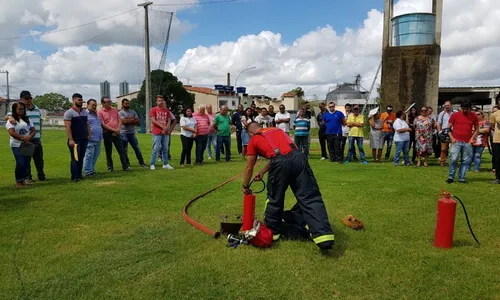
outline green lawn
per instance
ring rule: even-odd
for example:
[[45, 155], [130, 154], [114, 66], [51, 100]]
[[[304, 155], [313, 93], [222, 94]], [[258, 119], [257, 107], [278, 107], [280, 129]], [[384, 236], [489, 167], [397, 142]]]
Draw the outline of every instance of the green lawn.
[[[243, 170], [245, 164], [237, 158], [231, 163], [209, 161], [202, 167], [179, 168], [180, 138], [176, 135], [172, 144], [175, 170], [146, 170], [138, 168], [135, 156], [131, 153], [132, 171], [107, 173], [104, 150], [98, 162], [98, 176], [73, 185], [69, 179], [69, 156], [63, 131], [46, 131], [43, 137], [47, 182], [36, 182], [33, 187], [21, 190], [14, 189], [14, 161], [5, 129], [1, 135], [0, 180], [0, 299], [330, 299], [336, 297], [350, 299], [500, 299], [500, 228], [498, 187], [488, 184], [494, 177], [486, 170], [491, 167], [490, 154], [485, 155], [484, 173], [468, 173], [469, 185], [445, 185], [447, 169], [436, 166], [436, 162], [429, 168], [404, 167], [394, 168], [391, 163], [363, 165], [359, 163], [340, 165], [319, 160], [317, 148], [310, 160], [323, 195], [336, 238], [333, 256], [323, 256], [312, 242], [281, 241], [270, 250], [261, 250], [247, 246], [227, 249], [225, 239], [213, 240], [184, 221], [180, 212], [188, 200]], [[466, 204], [473, 228], [482, 246], [478, 248], [469, 233], [461, 209], [457, 208], [455, 247], [450, 250], [433, 249], [437, 199], [441, 188], [445, 188], [462, 198]], [[221, 214], [239, 214], [242, 206], [241, 182], [240, 178], [196, 202], [190, 212], [193, 217], [212, 228], [217, 228]], [[343, 226], [340, 219], [351, 212], [366, 223], [366, 231], [357, 232]], [[151, 136], [139, 135], [140, 143], [147, 161], [151, 150]], [[257, 212], [263, 212], [265, 193], [257, 195]], [[288, 194], [286, 204], [289, 208], [294, 202], [293, 194]]]

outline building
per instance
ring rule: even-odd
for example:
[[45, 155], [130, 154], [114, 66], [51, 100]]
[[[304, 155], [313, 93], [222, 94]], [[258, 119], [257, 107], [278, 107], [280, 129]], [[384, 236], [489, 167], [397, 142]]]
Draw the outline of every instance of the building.
[[119, 106], [121, 105], [121, 101], [124, 99], [133, 100], [131, 99], [136, 99], [139, 93], [139, 91], [138, 91], [130, 93], [122, 94], [121, 95], [121, 96], [116, 97], [116, 102], [118, 105]]
[[221, 106], [226, 105], [228, 109], [233, 110], [237, 109], [241, 99], [245, 99], [245, 104], [248, 100], [246, 94], [238, 95], [238, 93], [228, 87], [224, 86], [216, 85], [214, 90], [210, 88], [204, 87], [197, 87], [189, 85], [184, 85], [184, 88], [189, 92], [195, 94], [195, 108], [200, 105], [206, 105], [210, 104], [216, 112]]
[[298, 101], [299, 97], [297, 96], [296, 92], [288, 92], [281, 95], [281, 103], [279, 104], [283, 104], [287, 110], [290, 110], [295, 111], [299, 110], [299, 105]]
[[455, 108], [459, 109], [461, 103], [467, 100], [471, 101], [473, 105], [478, 107], [482, 110], [486, 112], [490, 112], [496, 101], [496, 97], [500, 92], [500, 86], [494, 86], [490, 87], [439, 87], [438, 106], [440, 107], [447, 101], [451, 101]]
[[[333, 90], [326, 94], [326, 102], [334, 102], [337, 106], [342, 107], [349, 103], [350, 104], [357, 104], [362, 106], [367, 104], [367, 101], [366, 99], [368, 92], [364, 91], [360, 91], [355, 84], [347, 83], [343, 83], [345, 84], [340, 84]], [[376, 104], [374, 99], [369, 99], [368, 104]]]
[[414, 102], [419, 107], [426, 105], [437, 108], [438, 101], [440, 56], [441, 52], [441, 41], [442, 19], [443, 0], [432, 0], [432, 13], [416, 13], [394, 16], [394, 0], [385, 0], [382, 57], [382, 73], [383, 105], [392, 104], [396, 110], [408, 107]]
[[104, 97], [111, 97], [110, 88], [110, 83], [107, 81], [105, 81], [100, 83], [100, 94], [101, 98]]
[[124, 95], [129, 94], [129, 83], [126, 81], [119, 83], [119, 95]]

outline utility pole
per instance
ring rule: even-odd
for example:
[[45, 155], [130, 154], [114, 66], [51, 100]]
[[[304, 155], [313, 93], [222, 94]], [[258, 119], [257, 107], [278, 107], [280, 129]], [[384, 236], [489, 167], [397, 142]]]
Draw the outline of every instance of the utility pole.
[[154, 3], [152, 2], [146, 2], [137, 5], [144, 7], [145, 11], [145, 74], [146, 78], [145, 79], [145, 105], [146, 115], [145, 119], [146, 123], [146, 132], [151, 132], [151, 121], [149, 117], [149, 112], [151, 109], [151, 81], [150, 58], [149, 32], [148, 7]]

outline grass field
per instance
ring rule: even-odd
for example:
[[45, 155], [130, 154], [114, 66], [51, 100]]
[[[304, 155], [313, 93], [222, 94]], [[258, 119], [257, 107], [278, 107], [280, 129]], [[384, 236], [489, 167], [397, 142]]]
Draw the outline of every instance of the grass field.
[[[500, 299], [500, 245], [499, 188], [488, 183], [494, 178], [487, 170], [491, 167], [490, 157], [487, 153], [483, 173], [468, 173], [469, 185], [445, 185], [447, 170], [434, 165], [428, 168], [405, 167], [395, 168], [391, 163], [363, 165], [356, 163], [341, 165], [320, 161], [317, 149], [310, 160], [323, 195], [336, 238], [333, 256], [323, 256], [312, 242], [281, 241], [270, 250], [261, 250], [247, 246], [227, 249], [225, 239], [214, 240], [183, 221], [181, 210], [188, 200], [242, 171], [245, 164], [236, 157], [233, 162], [216, 164], [213, 160], [200, 167], [179, 168], [180, 138], [175, 135], [172, 144], [173, 165], [176, 170], [141, 170], [131, 152], [132, 171], [107, 173], [104, 150], [98, 162], [98, 176], [73, 185], [69, 179], [69, 156], [63, 131], [46, 131], [43, 139], [48, 182], [36, 182], [31, 188], [16, 190], [14, 186], [14, 162], [5, 129], [0, 136], [0, 284], [0, 299], [328, 299], [335, 298], [358, 299]], [[466, 203], [473, 228], [482, 246], [478, 248], [468, 231], [463, 212], [457, 207], [455, 242], [452, 250], [433, 249], [437, 199], [442, 187], [457, 195]], [[212, 228], [217, 228], [222, 214], [240, 214], [242, 205], [241, 182], [240, 178], [196, 202], [190, 211], [191, 216]], [[351, 212], [366, 223], [366, 231], [357, 232], [343, 226], [340, 219]], [[151, 149], [151, 136], [139, 135], [144, 157], [149, 160]], [[263, 212], [265, 193], [257, 195], [257, 212]], [[288, 208], [296, 201], [290, 192], [285, 200]]]

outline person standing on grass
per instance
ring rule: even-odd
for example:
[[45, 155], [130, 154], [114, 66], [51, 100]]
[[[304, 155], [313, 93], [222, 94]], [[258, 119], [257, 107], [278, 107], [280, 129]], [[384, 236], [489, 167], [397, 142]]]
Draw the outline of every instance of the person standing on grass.
[[[450, 101], [446, 101], [443, 106], [443, 111], [438, 115], [437, 120], [437, 129], [438, 133], [442, 131], [443, 129], [448, 128], [448, 123], [451, 116], [451, 115], [456, 112], [452, 109], [452, 104]], [[449, 143], [443, 143], [442, 141], [440, 151], [440, 166], [445, 166], [445, 165], [449, 150]]]
[[234, 127], [235, 125], [236, 130], [236, 134], [237, 144], [238, 153], [241, 157], [242, 153], [242, 127], [241, 118], [244, 113], [243, 106], [243, 105], [239, 104], [237, 110], [232, 116], [231, 122]]
[[353, 113], [348, 116], [347, 121], [347, 126], [350, 128], [349, 133], [349, 145], [348, 156], [345, 163], [349, 163], [353, 157], [355, 150], [355, 145], [357, 145], [359, 151], [362, 164], [369, 164], [366, 160], [363, 146], [364, 138], [363, 128], [364, 126], [364, 116], [360, 114], [360, 110], [359, 105], [355, 104], [353, 108]]
[[64, 115], [64, 120], [66, 132], [68, 139], [67, 144], [70, 152], [71, 162], [70, 166], [71, 172], [71, 178], [72, 182], [78, 182], [83, 178], [82, 175], [83, 163], [89, 138], [90, 138], [90, 126], [88, 120], [88, 115], [87, 111], [82, 109], [83, 103], [82, 95], [78, 93], [72, 94], [73, 107], [66, 111]]
[[328, 106], [329, 110], [323, 117], [326, 125], [326, 132], [330, 157], [331, 162], [343, 163], [343, 157], [341, 145], [342, 141], [342, 127], [347, 124], [345, 116], [342, 112], [335, 109], [335, 102], [330, 102]]
[[383, 122], [384, 126], [383, 130], [384, 134], [384, 143], [387, 142], [387, 147], [385, 156], [385, 160], [389, 160], [393, 142], [394, 135], [394, 131], [392, 127], [394, 122], [396, 119], [396, 117], [393, 111], [393, 106], [389, 104], [386, 108], [386, 112], [382, 113], [381, 118]]
[[130, 167], [130, 162], [128, 156], [128, 144], [130, 143], [134, 151], [139, 164], [141, 167], [148, 168], [144, 161], [138, 142], [136, 135], [135, 128], [136, 125], [140, 124], [140, 120], [136, 112], [130, 109], [130, 103], [128, 99], [123, 99], [121, 105], [122, 103], [122, 109], [119, 114], [121, 120], [120, 133], [120, 137], [125, 155], [125, 159], [128, 167]]
[[247, 126], [252, 122], [254, 122], [253, 109], [250, 107], [246, 109], [244, 114], [241, 118], [242, 128], [242, 147], [243, 145], [242, 154], [242, 158], [246, 160], [246, 154], [247, 148], [250, 138], [247, 131]]
[[181, 130], [181, 136], [182, 150], [180, 164], [180, 168], [184, 167], [185, 160], [188, 165], [191, 165], [191, 154], [193, 146], [194, 140], [196, 138], [197, 128], [197, 121], [193, 116], [191, 108], [186, 108], [184, 114], [181, 118], [180, 122]]
[[384, 136], [382, 131], [383, 127], [383, 123], [378, 112], [378, 110], [374, 115], [370, 116], [369, 120], [370, 124], [370, 147], [372, 150], [372, 155], [375, 163], [381, 163], [381, 158], [383, 149], [384, 141]]
[[310, 125], [310, 119], [306, 118], [305, 113], [306, 115], [306, 110], [303, 108], [298, 111], [298, 115], [294, 121], [294, 132], [295, 130], [294, 138], [294, 142], [300, 151], [304, 153], [306, 157], [308, 157], [309, 151], [309, 147]]
[[217, 145], [217, 131], [215, 127], [214, 126], [214, 120], [216, 116], [216, 114], [214, 114], [212, 109], [212, 105], [208, 104], [207, 106], [206, 104], [206, 111], [207, 111], [206, 115], [209, 117], [210, 121], [210, 125], [208, 134], [207, 139], [207, 149], [208, 159], [211, 160], [212, 158], [212, 145], [213, 147], [214, 152], [215, 152]]
[[414, 107], [411, 107], [410, 111], [407, 117], [407, 123], [412, 130], [411, 129], [410, 136], [410, 144], [409, 146], [412, 150], [412, 162], [416, 162], [417, 153], [415, 137], [415, 128], [414, 121], [418, 115], [418, 113], [417, 108], [413, 106]]
[[394, 140], [396, 147], [394, 158], [394, 166], [399, 166], [400, 155], [403, 151], [404, 165], [406, 166], [410, 166], [409, 150], [410, 140], [410, 133], [412, 130], [405, 120], [406, 120], [406, 113], [402, 110], [396, 111], [396, 120], [393, 125], [394, 131], [395, 131]]
[[275, 121], [277, 128], [281, 129], [282, 130], [288, 135], [289, 135], [291, 118], [289, 113], [285, 110], [285, 106], [280, 104], [279, 109], [279, 113], [277, 113], [275, 117]]
[[119, 155], [123, 170], [128, 172], [129, 168], [122, 142], [120, 136], [120, 130], [122, 123], [120, 116], [117, 109], [112, 106], [112, 100], [108, 97], [102, 97], [101, 101], [102, 107], [97, 113], [102, 122], [103, 132], [103, 137], [107, 163], [108, 171], [111, 172], [114, 170], [113, 160], [112, 156], [113, 150], [113, 144]]
[[474, 172], [480, 172], [480, 167], [482, 160], [482, 155], [486, 147], [488, 147], [488, 141], [490, 130], [490, 122], [484, 118], [484, 113], [480, 110], [474, 113], [478, 116], [479, 129], [479, 133], [474, 141], [473, 146], [473, 157], [470, 162], [468, 170], [470, 170], [473, 161], [474, 164]]
[[453, 114], [449, 120], [448, 128], [451, 129], [449, 133], [451, 144], [451, 149], [449, 173], [448, 179], [445, 181], [448, 183], [453, 183], [457, 168], [459, 156], [461, 156], [461, 162], [460, 169], [458, 174], [460, 183], [466, 183], [466, 173], [472, 158], [472, 145], [479, 132], [479, 125], [477, 116], [471, 112], [472, 103], [468, 100], [461, 104], [461, 111]]
[[324, 160], [328, 158], [328, 155], [326, 149], [326, 124], [323, 119], [324, 116], [326, 112], [326, 107], [325, 103], [320, 103], [319, 108], [320, 108], [320, 112], [316, 117], [318, 125], [318, 135], [321, 148], [321, 156], [322, 154], [321, 160]]
[[227, 106], [223, 105], [221, 108], [220, 112], [215, 118], [213, 122], [214, 126], [217, 130], [217, 140], [215, 152], [217, 162], [220, 162], [220, 157], [222, 148], [225, 148], [226, 162], [229, 162], [231, 159], [231, 149], [230, 151], [231, 143], [231, 119], [229, 115]]
[[491, 184], [500, 184], [500, 111], [497, 106], [497, 110], [493, 112], [490, 118], [490, 125], [493, 130], [493, 144], [492, 142], [493, 150], [493, 160], [496, 179]]
[[261, 110], [261, 113], [256, 117], [255, 118], [255, 122], [259, 123], [264, 128], [273, 127], [273, 119], [272, 117], [268, 115], [268, 112], [266, 108], [264, 106]]
[[[267, 188], [268, 190], [264, 221], [273, 234], [273, 242], [287, 235], [283, 220], [286, 220], [286, 224], [294, 227], [299, 232], [303, 232], [314, 241], [317, 246], [324, 250], [331, 249], [334, 244], [334, 234], [329, 222], [324, 202], [312, 170], [305, 155], [299, 151], [287, 134], [276, 128], [263, 128], [257, 123], [253, 122], [248, 125], [248, 131], [251, 138], [248, 147], [248, 158], [242, 188], [244, 194], [251, 193], [249, 184], [252, 177], [257, 155], [267, 158], [268, 162], [255, 176], [256, 181], [261, 181], [265, 173], [269, 172]], [[285, 195], [289, 186], [291, 186], [297, 202], [290, 211], [284, 212]]]
[[[344, 161], [345, 157], [345, 152], [346, 144], [348, 147], [349, 143], [348, 140], [350, 128], [348, 127], [346, 122], [346, 124], [342, 126], [342, 140], [341, 144], [342, 152], [342, 161]], [[348, 102], [344, 107], [345, 111], [345, 116], [347, 120], [348, 116], [352, 114], [352, 105]], [[355, 149], [354, 148], [353, 160], [357, 161], [358, 160]], [[349, 153], [349, 148], [348, 151]]]
[[97, 102], [94, 98], [87, 101], [87, 107], [88, 121], [90, 128], [90, 135], [86, 150], [83, 164], [83, 168], [84, 176], [92, 176], [96, 174], [95, 168], [97, 160], [100, 154], [101, 150], [101, 141], [103, 137], [102, 120], [98, 117], [96, 107], [97, 109]]
[[424, 167], [428, 167], [428, 160], [429, 156], [433, 154], [433, 131], [435, 127], [435, 123], [434, 119], [429, 116], [429, 112], [428, 107], [424, 106], [421, 109], [421, 115], [417, 117], [414, 121], [417, 153], [417, 167], [421, 167], [421, 157], [424, 157]]
[[210, 120], [208, 116], [205, 112], [205, 105], [199, 105], [198, 112], [193, 114], [193, 116], [196, 120], [197, 126], [197, 132], [195, 140], [196, 146], [195, 150], [196, 156], [196, 165], [202, 165], [204, 158], [204, 152], [207, 147], [208, 135], [210, 124]]
[[275, 119], [276, 113], [274, 110], [274, 106], [273, 105], [269, 105], [268, 110], [268, 114], [272, 119], [273, 120], [272, 123], [272, 127], [276, 127]]
[[[20, 102], [24, 104], [26, 109], [26, 115], [32, 122], [35, 128], [36, 132], [34, 137], [30, 142], [35, 145], [35, 149], [33, 157], [34, 164], [37, 171], [37, 176], [39, 181], [46, 181], [46, 176], [44, 172], [44, 168], [43, 149], [41, 141], [42, 135], [42, 122], [40, 110], [37, 106], [33, 104], [33, 99], [29, 91], [22, 91], [20, 94]], [[27, 157], [26, 182], [30, 183], [33, 182], [33, 177], [31, 171], [31, 157]], [[16, 123], [15, 119], [11, 117], [12, 113], [10, 111], [4, 119], [14, 125]]]
[[6, 123], [6, 127], [10, 136], [10, 144], [16, 163], [15, 171], [16, 187], [20, 188], [25, 186], [26, 176], [26, 170], [28, 167], [28, 157], [21, 155], [21, 144], [29, 144], [31, 140], [35, 137], [36, 131], [33, 123], [26, 114], [26, 107], [24, 103], [20, 102], [13, 104], [11, 117], [16, 123], [8, 122]]
[[152, 108], [149, 113], [152, 125], [153, 143], [153, 148], [150, 163], [150, 169], [155, 171], [155, 167], [157, 156], [159, 151], [162, 151], [163, 163], [163, 169], [174, 169], [168, 162], [168, 148], [171, 130], [171, 119], [174, 117], [170, 110], [166, 107], [166, 103], [163, 96], [157, 94], [156, 99], [156, 105], [158, 106]]

